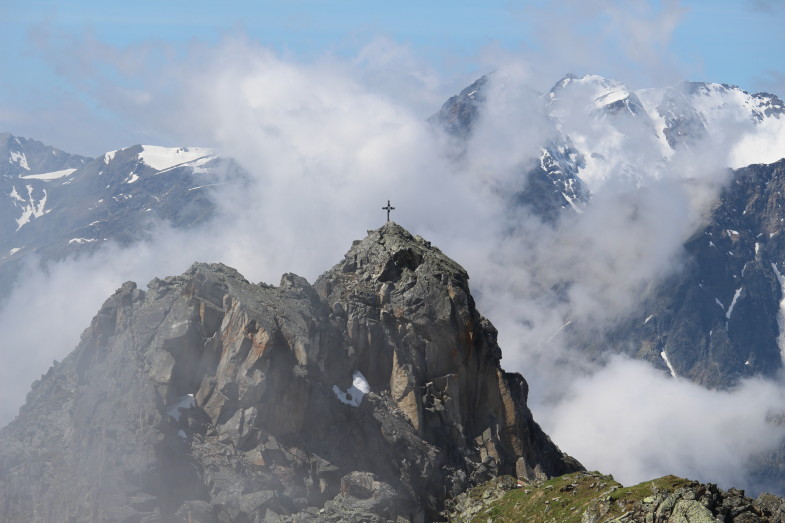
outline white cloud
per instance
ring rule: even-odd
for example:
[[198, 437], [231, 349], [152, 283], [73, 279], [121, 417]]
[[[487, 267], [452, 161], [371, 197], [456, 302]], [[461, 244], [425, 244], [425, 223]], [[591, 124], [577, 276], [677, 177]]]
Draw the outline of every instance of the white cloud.
[[683, 78], [688, 65], [680, 62], [672, 48], [673, 34], [686, 11], [678, 0], [655, 2], [644, 0], [625, 1], [615, 0], [557, 0], [544, 3], [528, 4], [518, 12], [523, 26], [530, 27], [534, 34], [530, 46], [514, 54], [494, 49], [483, 54], [485, 61], [492, 67], [507, 65], [512, 60], [525, 60], [528, 68], [540, 82], [536, 87], [543, 89], [550, 87], [549, 83], [569, 72], [577, 74], [593, 73], [619, 79], [635, 88], [668, 85]]
[[669, 474], [715, 483], [724, 488], [757, 485], [748, 470], [750, 460], [781, 445], [785, 434], [785, 427], [770, 420], [774, 416], [781, 415], [785, 392], [780, 384], [760, 379], [745, 381], [732, 391], [711, 391], [686, 381], [673, 379], [665, 373], [653, 371], [646, 363], [616, 357], [605, 367], [592, 375], [578, 378], [568, 385], [567, 398], [548, 409], [538, 411], [540, 421], [550, 429], [550, 436], [566, 451], [580, 457], [587, 468], [612, 472], [617, 480], [628, 485]]

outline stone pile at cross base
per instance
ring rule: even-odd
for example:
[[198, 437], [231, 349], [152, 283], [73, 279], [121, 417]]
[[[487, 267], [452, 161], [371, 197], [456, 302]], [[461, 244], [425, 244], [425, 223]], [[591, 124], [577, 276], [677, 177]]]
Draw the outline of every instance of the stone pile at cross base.
[[527, 405], [527, 385], [522, 375], [502, 371], [495, 327], [476, 311], [465, 270], [428, 242], [391, 222], [355, 242], [344, 259], [311, 285], [302, 277], [285, 273], [278, 287], [249, 283], [236, 270], [220, 264], [195, 264], [183, 275], [150, 282], [145, 292], [129, 281], [104, 303], [74, 351], [35, 383], [18, 417], [0, 432], [0, 521], [29, 521], [437, 521], [447, 499], [502, 473], [532, 479], [582, 470], [580, 463], [560, 451], [534, 421]]

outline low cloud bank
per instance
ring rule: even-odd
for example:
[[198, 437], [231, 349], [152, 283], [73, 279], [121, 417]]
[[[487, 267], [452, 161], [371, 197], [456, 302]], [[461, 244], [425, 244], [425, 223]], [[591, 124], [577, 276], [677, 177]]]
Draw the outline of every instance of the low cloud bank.
[[785, 390], [781, 383], [760, 379], [747, 380], [731, 391], [710, 391], [685, 380], [675, 380], [642, 362], [616, 357], [605, 367], [566, 384], [565, 398], [549, 408], [537, 409], [538, 420], [549, 429], [550, 436], [567, 452], [579, 457], [587, 468], [612, 472], [617, 480], [628, 485], [669, 474], [715, 483], [724, 488], [741, 487], [750, 489], [752, 495], [769, 488], [750, 470], [750, 464], [782, 445], [785, 428], [775, 419], [782, 414]]

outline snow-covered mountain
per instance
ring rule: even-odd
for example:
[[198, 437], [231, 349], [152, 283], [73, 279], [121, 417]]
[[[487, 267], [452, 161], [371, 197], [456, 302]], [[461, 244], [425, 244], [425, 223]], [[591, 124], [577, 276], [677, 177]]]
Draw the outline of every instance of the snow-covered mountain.
[[[641, 166], [664, 172], [679, 149], [698, 146], [704, 138], [715, 144], [727, 144], [718, 163], [735, 169], [755, 163], [773, 163], [785, 156], [785, 105], [777, 96], [765, 93], [752, 94], [732, 85], [701, 82], [685, 82], [672, 87], [633, 90], [620, 82], [595, 75], [566, 75], [546, 93], [534, 94], [548, 118], [540, 131], [543, 137], [539, 162], [524, 164], [519, 203], [525, 204], [547, 221], [551, 221], [563, 211], [579, 211], [591, 192], [612, 178], [624, 175], [632, 179], [639, 177]], [[448, 100], [430, 120], [460, 142], [469, 143], [475, 128], [480, 125], [485, 105], [494, 87], [493, 74], [481, 78]]]
[[728, 151], [728, 165], [734, 169], [757, 163], [772, 163], [782, 158], [785, 152], [785, 105], [777, 96], [766, 93], [749, 93], [736, 86], [703, 82], [685, 82], [674, 87], [660, 90], [648, 89], [638, 91], [638, 95], [643, 101], [649, 115], [655, 122], [659, 136], [675, 149], [678, 144], [693, 142], [707, 135], [717, 142], [727, 142], [741, 133], [745, 137]]
[[75, 170], [87, 164], [92, 159], [76, 155], [73, 155], [52, 147], [45, 145], [38, 141], [14, 136], [8, 133], [0, 133], [0, 176], [4, 179], [10, 177], [29, 177], [33, 178], [44, 173], [52, 173], [70, 169]]
[[732, 385], [741, 377], [759, 374], [772, 375], [783, 366], [778, 340], [784, 327], [779, 304], [783, 293], [779, 269], [785, 265], [785, 255], [779, 239], [783, 231], [781, 194], [785, 178], [781, 160], [785, 155], [785, 107], [778, 97], [764, 93], [751, 94], [733, 85], [689, 81], [663, 89], [630, 90], [621, 83], [590, 74], [580, 78], [566, 76], [547, 94], [547, 102], [557, 126], [570, 137], [586, 159], [586, 166], [576, 172], [590, 187], [626, 169], [632, 177], [643, 167], [652, 166], [663, 170], [682, 168], [670, 162], [685, 149], [707, 147], [715, 154], [726, 153], [717, 163], [737, 169], [704, 224], [685, 242], [686, 267], [665, 282], [654, 283], [640, 299], [644, 305], [631, 321], [605, 339], [575, 339], [580, 346], [590, 345], [598, 352], [616, 350], [647, 359], [675, 376], [683, 376], [706, 386], [721, 387]]
[[[733, 85], [689, 81], [671, 87], [634, 90], [618, 81], [595, 75], [566, 75], [546, 93], [531, 93], [533, 119], [540, 107], [545, 116], [537, 129], [542, 137], [539, 161], [523, 162], [516, 202], [557, 227], [563, 217], [571, 217], [560, 237], [575, 242], [570, 230], [583, 219], [577, 216], [606, 185], [625, 178], [622, 191], [633, 191], [668, 176], [683, 187], [695, 183], [685, 169], [708, 166], [717, 171], [757, 164], [730, 175], [722, 173], [704, 183], [701, 196], [715, 198], [720, 190], [710, 187], [730, 178], [735, 182], [701, 210], [706, 221], [684, 235], [685, 267], [666, 281], [645, 281], [640, 310], [629, 310], [630, 319], [606, 336], [586, 332], [566, 318], [563, 336], [570, 336], [570, 344], [600, 357], [609, 351], [623, 352], [650, 361], [665, 371], [713, 387], [731, 386], [739, 377], [760, 374], [771, 375], [780, 368], [783, 324], [780, 302], [783, 294], [780, 275], [785, 273], [785, 252], [778, 246], [783, 227], [780, 196], [785, 177], [780, 159], [785, 157], [785, 104], [776, 96], [764, 93], [751, 94]], [[475, 129], [496, 123], [488, 120], [493, 111], [493, 97], [505, 96], [507, 78], [496, 78], [493, 74], [482, 78], [449, 100], [430, 120], [470, 151]], [[638, 201], [631, 195], [617, 200], [602, 200], [604, 205]], [[553, 288], [567, 288], [574, 283], [569, 274]], [[562, 298], [554, 294], [555, 305]]]
[[[660, 143], [659, 153], [667, 160], [679, 146], [689, 146], [706, 137], [716, 142], [724, 143], [741, 135], [746, 137], [728, 152], [727, 163], [729, 167], [736, 168], [756, 163], [773, 163], [781, 158], [785, 150], [785, 105], [777, 96], [766, 93], [751, 94], [736, 86], [703, 82], [684, 82], [673, 87], [632, 90], [620, 82], [595, 75], [576, 76], [568, 75], [557, 83], [546, 96], [546, 103], [557, 127], [570, 137], [579, 149], [590, 157], [600, 155], [607, 159], [612, 156], [614, 145], [633, 138], [642, 142], [655, 139]], [[603, 127], [607, 134], [587, 133], [587, 129], [597, 130], [598, 121], [611, 124]]]
[[[543, 134], [553, 138], [544, 140], [539, 155], [521, 166], [523, 176], [520, 186], [509, 203], [527, 206], [538, 216], [548, 222], [554, 222], [565, 208], [577, 213], [588, 200], [589, 193], [577, 172], [585, 165], [584, 155], [574, 148], [571, 139], [560, 132], [554, 127]], [[443, 130], [457, 142], [458, 158], [464, 155], [466, 145], [471, 139], [487, 101], [489, 86], [489, 76], [483, 76], [458, 94], [450, 98], [429, 120], [432, 124]]]
[[92, 249], [110, 240], [124, 244], [142, 238], [154, 223], [163, 220], [175, 227], [191, 227], [202, 223], [213, 214], [214, 204], [208, 194], [213, 186], [240, 172], [232, 161], [222, 159], [207, 148], [172, 148], [144, 145], [138, 145], [107, 153], [96, 159], [72, 156], [34, 141], [5, 134], [0, 142], [0, 163], [6, 172], [0, 177], [0, 288], [7, 289], [23, 260], [33, 253], [45, 261]]

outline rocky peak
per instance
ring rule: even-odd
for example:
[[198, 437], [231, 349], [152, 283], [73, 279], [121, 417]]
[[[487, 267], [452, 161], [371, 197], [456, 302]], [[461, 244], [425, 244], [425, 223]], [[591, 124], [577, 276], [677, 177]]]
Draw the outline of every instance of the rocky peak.
[[[431, 272], [447, 272], [460, 277], [464, 280], [468, 280], [468, 276], [463, 268], [421, 237], [412, 235], [405, 229], [391, 220], [377, 230], [370, 230], [364, 240], [354, 242], [342, 261], [324, 276], [334, 272], [347, 273], [352, 272], [367, 276], [371, 267], [381, 264], [385, 266], [383, 271], [374, 276], [377, 281], [384, 282], [399, 280], [404, 270], [415, 271], [424, 263], [431, 268], [420, 274], [427, 274]], [[393, 278], [393, 274], [387, 271], [393, 271], [397, 277]]]
[[[470, 439], [483, 449], [481, 461], [492, 455], [496, 463], [515, 468], [514, 457], [526, 446], [520, 435], [505, 428], [517, 425], [530, 416], [528, 411], [516, 411], [516, 403], [525, 404], [527, 389], [525, 381], [518, 375], [505, 374], [499, 367], [501, 352], [496, 341], [496, 329], [476, 311], [468, 286], [468, 275], [463, 268], [420, 237], [414, 237], [397, 224], [390, 222], [353, 246], [341, 263], [319, 278], [315, 285], [338, 320], [344, 323], [351, 342], [353, 364], [367, 376], [372, 388], [389, 389], [393, 400], [419, 435], [429, 442], [462, 442], [450, 452], [467, 452], [465, 441]], [[523, 459], [518, 465], [520, 474], [534, 474]]]
[[621, 114], [639, 115], [645, 113], [641, 103], [636, 94], [623, 84], [615, 80], [609, 79], [596, 75], [588, 74], [578, 77], [573, 74], [568, 74], [553, 86], [546, 98], [550, 114], [557, 118], [563, 118], [580, 107], [595, 117], [603, 117]]
[[88, 328], [76, 350], [36, 383], [17, 419], [0, 432], [0, 518], [7, 521], [74, 519], [157, 521], [296, 521], [435, 519], [447, 498], [500, 473], [536, 479], [581, 469], [580, 463], [560, 452], [535, 423], [526, 405], [527, 385], [522, 376], [502, 371], [495, 329], [474, 307], [465, 270], [429, 243], [391, 222], [354, 244], [342, 261], [311, 285], [302, 277], [286, 273], [278, 286], [249, 283], [234, 269], [218, 264], [196, 264], [181, 276], [152, 280], [146, 292], [129, 282], [108, 299]]
[[432, 116], [429, 121], [441, 126], [452, 136], [466, 140], [471, 134], [473, 126], [479, 115], [481, 106], [485, 103], [488, 78], [487, 75], [480, 78], [464, 89], [458, 94], [451, 97], [442, 106], [439, 112]]
[[76, 155], [72, 155], [60, 150], [35, 140], [19, 137], [3, 131], [0, 135], [0, 177], [12, 178], [30, 176], [39, 176], [56, 171], [67, 169], [75, 170], [87, 164], [92, 159]]

